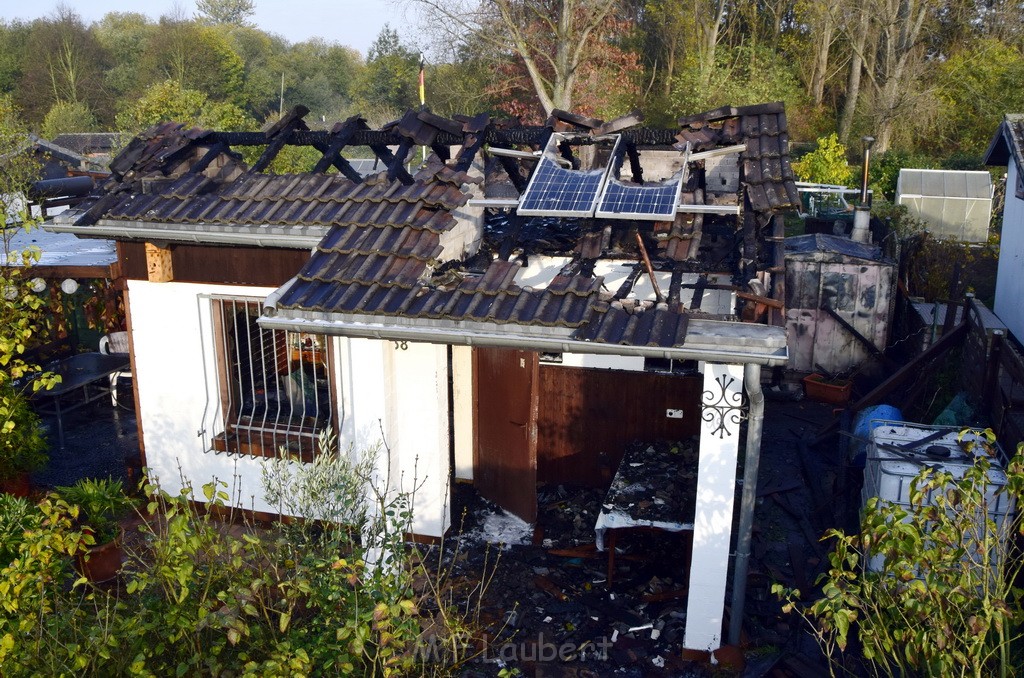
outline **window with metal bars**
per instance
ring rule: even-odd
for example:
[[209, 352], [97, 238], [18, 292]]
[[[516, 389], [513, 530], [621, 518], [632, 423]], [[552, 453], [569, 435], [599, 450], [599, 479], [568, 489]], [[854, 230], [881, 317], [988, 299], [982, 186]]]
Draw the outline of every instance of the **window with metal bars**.
[[334, 425], [334, 416], [331, 357], [326, 335], [263, 329], [256, 323], [261, 311], [262, 301], [258, 299], [214, 298], [212, 303], [219, 400], [220, 433], [212, 439], [212, 448], [217, 451], [254, 456], [293, 455], [304, 461], [311, 461], [316, 451], [317, 439], [321, 432]]

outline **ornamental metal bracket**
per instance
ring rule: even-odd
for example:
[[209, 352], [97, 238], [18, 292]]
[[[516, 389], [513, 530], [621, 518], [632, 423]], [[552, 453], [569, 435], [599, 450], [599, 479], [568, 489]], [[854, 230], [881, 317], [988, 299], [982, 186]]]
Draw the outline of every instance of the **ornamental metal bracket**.
[[713, 380], [719, 387], [715, 390], [707, 390], [702, 393], [702, 407], [701, 414], [702, 420], [712, 425], [711, 436], [717, 435], [721, 439], [738, 433], [740, 424], [747, 418], [748, 408], [747, 399], [742, 387], [736, 391], [729, 391], [737, 379], [726, 374], [721, 374]]

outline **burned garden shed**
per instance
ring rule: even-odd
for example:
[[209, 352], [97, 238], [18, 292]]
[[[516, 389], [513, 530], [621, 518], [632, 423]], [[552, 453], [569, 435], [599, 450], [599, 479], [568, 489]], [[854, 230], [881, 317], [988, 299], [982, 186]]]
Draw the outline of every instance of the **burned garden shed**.
[[[126, 284], [137, 402], [146, 462], [173, 490], [180, 468], [188, 479], [234, 478], [231, 496], [252, 497], [262, 458], [286, 450], [309, 460], [321, 431], [337, 430], [343, 448], [362, 449], [385, 441], [391, 455], [380, 462], [395, 490], [415, 483], [414, 531], [435, 538], [451, 525], [449, 483], [471, 480], [483, 495], [528, 521], [537, 515], [537, 482], [580, 482], [606, 486], [632, 440], [692, 440], [699, 451], [683, 527], [692, 533], [686, 646], [713, 650], [721, 641], [725, 590], [732, 553], [737, 578], [745, 572], [762, 416], [760, 369], [787, 363], [782, 212], [797, 206], [783, 106], [778, 103], [716, 110], [682, 119], [674, 130], [641, 128], [636, 115], [605, 123], [558, 111], [544, 126], [529, 127], [481, 116], [446, 119], [418, 110], [377, 131], [356, 116], [323, 133], [307, 130], [301, 106], [262, 133], [212, 132], [165, 123], [136, 138], [111, 164], [112, 176], [83, 203], [47, 225], [50, 230], [115, 239]], [[267, 170], [285, 145], [310, 146], [321, 154], [309, 172], [280, 176]], [[365, 178], [344, 156], [350, 146], [371, 149], [383, 170]], [[733, 534], [741, 422], [748, 419], [738, 540]], [[249, 167], [235, 150], [260, 145], [263, 154]], [[416, 168], [407, 166], [417, 145], [431, 149], [431, 157]], [[253, 496], [251, 508], [272, 511]]]
[[895, 286], [895, 264], [882, 255], [880, 247], [826, 234], [808, 234], [786, 238], [786, 309], [791, 370], [809, 372], [823, 371], [832, 374], [847, 373], [871, 355], [879, 354], [886, 349], [891, 325]]

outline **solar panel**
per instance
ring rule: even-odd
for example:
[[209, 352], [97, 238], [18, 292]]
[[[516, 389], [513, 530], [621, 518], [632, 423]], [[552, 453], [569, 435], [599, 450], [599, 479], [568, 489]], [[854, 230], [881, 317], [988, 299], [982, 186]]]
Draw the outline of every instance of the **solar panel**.
[[526, 216], [541, 216], [588, 217], [592, 216], [605, 179], [606, 168], [585, 171], [566, 169], [559, 166], [546, 155], [541, 158], [519, 203], [518, 214]]
[[596, 212], [597, 218], [625, 218], [664, 221], [674, 220], [684, 174], [680, 173], [676, 177], [665, 182], [643, 185], [628, 185], [615, 178], [609, 179], [601, 196]]

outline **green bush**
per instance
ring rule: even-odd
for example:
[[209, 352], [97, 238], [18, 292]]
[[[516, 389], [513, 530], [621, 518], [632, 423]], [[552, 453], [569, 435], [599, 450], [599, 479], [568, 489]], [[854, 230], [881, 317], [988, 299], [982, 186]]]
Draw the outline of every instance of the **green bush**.
[[836, 134], [832, 134], [818, 139], [816, 149], [805, 155], [800, 159], [792, 162], [792, 167], [798, 178], [803, 181], [824, 184], [843, 186], [849, 186], [853, 176], [852, 171], [846, 159], [846, 147], [840, 143]]
[[[995, 438], [990, 430], [962, 435], [962, 445], [987, 447], [959, 479], [949, 472], [924, 465], [910, 486], [909, 506], [874, 498], [864, 508], [859, 535], [831, 529], [824, 537], [835, 541], [828, 571], [817, 579], [823, 596], [807, 605], [799, 601], [801, 592], [774, 585], [772, 590], [787, 601], [784, 609], [802, 614], [835, 668], [853, 669], [843, 654], [852, 638], [857, 637], [863, 658], [875, 675], [927, 676], [1012, 676], [1021, 668], [1020, 644], [1024, 621], [1021, 589], [1016, 586], [1022, 567], [1014, 542], [1023, 533], [1020, 513], [995, 521], [990, 500], [991, 443]], [[1024, 443], [1006, 468], [1007, 484], [999, 490], [1004, 507], [1020, 506], [1024, 495]], [[868, 570], [867, 563], [874, 560], [876, 567]]]
[[369, 482], [377, 465], [377, 452], [342, 457], [326, 437], [321, 443], [329, 449], [312, 465], [282, 459], [266, 463], [265, 484], [269, 497], [321, 519], [276, 521], [258, 526], [233, 515], [223, 481], [204, 485], [197, 501], [189, 487], [172, 497], [147, 481], [142, 488], [147, 499], [140, 538], [126, 539], [126, 559], [119, 587], [99, 588], [76, 576], [70, 562], [90, 541], [80, 529], [80, 509], [54, 494], [40, 502], [41, 520], [25, 531], [9, 565], [0, 570], [0, 661], [4, 676], [67, 675], [223, 675], [250, 676], [442, 674], [467, 658], [464, 645], [433, 657], [419, 650], [424, 628], [448, 627], [441, 640], [465, 637], [474, 627], [464, 609], [443, 598], [441, 579], [427, 570], [420, 552], [402, 541], [411, 524], [411, 494], [377, 494]]

